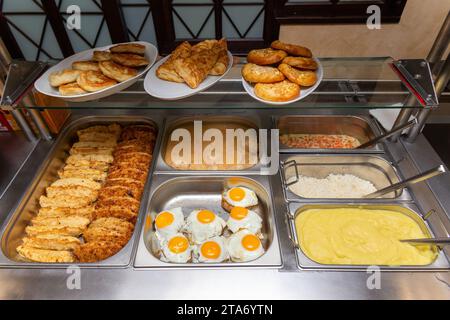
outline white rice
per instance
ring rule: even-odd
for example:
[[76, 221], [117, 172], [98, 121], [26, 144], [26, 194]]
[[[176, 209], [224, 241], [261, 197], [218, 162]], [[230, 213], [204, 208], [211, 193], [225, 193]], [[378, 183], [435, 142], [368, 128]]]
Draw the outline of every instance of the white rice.
[[[289, 187], [290, 190], [297, 195], [304, 198], [362, 198], [363, 196], [376, 191], [377, 190], [371, 182], [350, 174], [329, 174], [326, 178], [320, 179], [299, 175], [299, 181]], [[295, 180], [295, 175], [287, 180], [288, 183]]]

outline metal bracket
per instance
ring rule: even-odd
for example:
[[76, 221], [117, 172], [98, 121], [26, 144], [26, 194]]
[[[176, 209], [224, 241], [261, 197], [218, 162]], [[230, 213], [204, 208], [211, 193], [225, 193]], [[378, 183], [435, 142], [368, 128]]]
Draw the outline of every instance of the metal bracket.
[[434, 107], [439, 104], [430, 67], [427, 61], [423, 59], [404, 59], [402, 60], [394, 61], [392, 64], [393, 69], [397, 74], [402, 82], [420, 103], [423, 107]]

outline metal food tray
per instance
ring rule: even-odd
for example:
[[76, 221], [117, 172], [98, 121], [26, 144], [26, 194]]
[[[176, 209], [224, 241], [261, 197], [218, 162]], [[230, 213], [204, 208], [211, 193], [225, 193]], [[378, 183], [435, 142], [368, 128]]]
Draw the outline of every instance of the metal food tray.
[[[392, 204], [373, 204], [369, 203], [349, 205], [349, 204], [310, 204], [289, 203], [288, 224], [289, 237], [295, 250], [297, 261], [297, 266], [299, 269], [312, 270], [347, 271], [366, 271], [369, 265], [327, 265], [318, 263], [310, 259], [304, 254], [299, 245], [297, 234], [295, 228], [295, 218], [304, 211], [310, 209], [352, 208], [373, 209], [396, 211], [406, 215], [414, 220], [421, 228], [424, 233], [430, 237], [435, 237], [428, 222], [420, 213], [419, 209], [413, 203], [404, 203], [400, 205]], [[414, 271], [442, 271], [450, 269], [449, 261], [443, 250], [440, 250], [436, 258], [431, 264], [423, 266], [379, 266], [380, 270], [391, 271], [405, 271], [409, 272]]]
[[[273, 119], [275, 128], [279, 129], [279, 136], [290, 133], [293, 134], [332, 134], [348, 135], [358, 139], [361, 144], [365, 143], [381, 134], [381, 130], [369, 116], [357, 115], [359, 116], [349, 115], [290, 115], [288, 116], [274, 117]], [[292, 148], [280, 143], [280, 153], [372, 153], [384, 153], [384, 148], [380, 143], [365, 149], [310, 149]]]
[[[155, 175], [152, 181], [151, 200], [147, 208], [146, 222], [143, 224], [134, 265], [137, 268], [202, 268], [232, 268], [239, 267], [243, 268], [254, 267], [279, 268], [282, 264], [277, 229], [275, 224], [270, 185], [267, 177], [255, 176], [250, 178], [246, 176], [230, 176], [218, 175], [214, 173], [208, 176], [162, 175]], [[186, 216], [192, 209], [205, 208], [214, 211], [226, 221], [229, 216], [221, 206], [221, 195], [224, 189], [234, 186], [243, 186], [254, 190], [259, 200], [259, 205], [255, 210], [263, 219], [263, 227], [262, 232], [264, 237], [262, 243], [266, 251], [262, 256], [252, 261], [246, 262], [200, 263], [173, 263], [161, 261], [154, 252], [154, 228], [153, 224], [155, 215], [159, 212], [177, 207], [182, 207]]]
[[[60, 134], [40, 168], [16, 208], [10, 213], [1, 229], [2, 238], [0, 256], [0, 267], [54, 268], [64, 268], [76, 264], [83, 268], [97, 267], [126, 267], [130, 265], [135, 247], [135, 241], [145, 209], [145, 204], [148, 200], [148, 188], [145, 187], [141, 202], [140, 210], [133, 234], [128, 243], [115, 255], [104, 260], [92, 263], [50, 263], [28, 262], [19, 257], [16, 250], [25, 234], [25, 229], [38, 210], [39, 203], [38, 198], [45, 193], [45, 189], [53, 182], [57, 179], [57, 171], [62, 168], [71, 146], [75, 141], [76, 131], [90, 126], [97, 125], [116, 123], [123, 125], [134, 124], [153, 124], [158, 131], [158, 135], [153, 152], [157, 153], [160, 142], [160, 132], [162, 131], [163, 123], [161, 118], [136, 116], [85, 116], [77, 119], [66, 125], [64, 130]], [[154, 160], [151, 165], [146, 184], [147, 187], [152, 176], [151, 171], [154, 164]]]
[[366, 154], [331, 154], [327, 155], [323, 154], [316, 155], [308, 154], [282, 154], [280, 157], [280, 173], [284, 197], [287, 202], [347, 202], [365, 202], [369, 200], [375, 202], [385, 202], [387, 199], [399, 201], [412, 201], [412, 198], [407, 188], [390, 193], [378, 198], [373, 199], [357, 198], [305, 198], [296, 194], [290, 189], [290, 185], [296, 182], [296, 180], [288, 182], [291, 177], [297, 177], [300, 175], [322, 179], [332, 173], [337, 174], [351, 174], [371, 182], [379, 190], [400, 181], [396, 168], [388, 161], [384, 155]]
[[[209, 174], [238, 175], [242, 174], [255, 175], [261, 175], [261, 169], [266, 168], [259, 163], [243, 169], [217, 170], [209, 169], [205, 170], [181, 169], [168, 165], [165, 159], [166, 148], [172, 132], [176, 129], [195, 120], [201, 120], [205, 122], [220, 123], [230, 123], [242, 125], [256, 129], [258, 134], [258, 129], [264, 128], [270, 126], [270, 120], [266, 127], [264, 118], [255, 114], [249, 114], [245, 116], [240, 115], [215, 115], [207, 114], [205, 115], [174, 117], [168, 117], [167, 119], [160, 150], [157, 160], [155, 169], [155, 173], [196, 175]], [[268, 146], [271, 146], [268, 141]]]

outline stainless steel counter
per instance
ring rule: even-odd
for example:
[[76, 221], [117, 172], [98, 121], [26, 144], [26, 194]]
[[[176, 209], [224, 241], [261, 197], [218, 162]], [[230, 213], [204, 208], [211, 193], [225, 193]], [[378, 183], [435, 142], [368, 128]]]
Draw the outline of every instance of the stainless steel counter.
[[[213, 299], [385, 299], [450, 299], [450, 275], [449, 271], [435, 272], [392, 272], [382, 271], [380, 277], [380, 289], [368, 289], [367, 282], [372, 275], [365, 272], [300, 270], [292, 263], [295, 258], [295, 253], [288, 239], [284, 213], [278, 210], [283, 197], [278, 193], [273, 195], [279, 239], [284, 266], [280, 269], [261, 268], [241, 269], [163, 270], [137, 270], [132, 267], [121, 269], [80, 269], [80, 289], [68, 289], [67, 282], [73, 283], [73, 270], [0, 268], [0, 298], [21, 299], [25, 298], [38, 299]], [[411, 145], [405, 143], [387, 144], [388, 150], [403, 177], [412, 175], [440, 163], [439, 158], [426, 140], [421, 135], [416, 143]], [[14, 209], [32, 177], [51, 148], [52, 143], [39, 142], [35, 149], [22, 168], [18, 175], [0, 200], [0, 224], [4, 223], [10, 211]], [[446, 175], [409, 189], [423, 212], [434, 208], [441, 217], [450, 217], [450, 177]], [[170, 115], [171, 111], [159, 110], [146, 110], [139, 113], [165, 116]], [[272, 176], [270, 180], [273, 190], [280, 186], [279, 176]], [[367, 111], [349, 110], [342, 109], [338, 112], [344, 114], [367, 113]], [[134, 113], [126, 110], [104, 111], [109, 114], [120, 113]], [[291, 110], [281, 110], [277, 115], [295, 113]], [[302, 110], [301, 114], [320, 112], [311, 110]], [[445, 218], [446, 229], [450, 231], [449, 220]], [[254, 110], [253, 112], [264, 114], [264, 110]], [[199, 114], [199, 110], [192, 110], [192, 114]], [[226, 109], [216, 111], [227, 113]], [[327, 113], [326, 109], [319, 113]]]

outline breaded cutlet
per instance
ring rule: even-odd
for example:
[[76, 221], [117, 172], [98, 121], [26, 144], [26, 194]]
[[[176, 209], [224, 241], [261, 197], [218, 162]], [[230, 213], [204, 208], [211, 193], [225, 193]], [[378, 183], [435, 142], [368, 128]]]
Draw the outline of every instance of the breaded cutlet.
[[87, 217], [77, 216], [73, 215], [75, 216], [59, 217], [60, 218], [54, 217], [48, 218], [36, 217], [31, 220], [32, 226], [64, 226], [84, 229], [89, 225], [90, 221]]
[[26, 259], [37, 262], [48, 263], [72, 263], [76, 261], [74, 254], [70, 251], [63, 251], [49, 250], [39, 249], [24, 245], [20, 245], [16, 249], [20, 256]]
[[96, 209], [100, 209], [106, 207], [115, 206], [119, 206], [126, 207], [133, 211], [134, 212], [138, 212], [139, 210], [140, 205], [140, 201], [137, 200], [129, 196], [125, 197], [112, 197], [96, 201]]
[[39, 203], [41, 207], [51, 207], [74, 208], [79, 208], [84, 207], [89, 205], [93, 202], [91, 197], [83, 196], [61, 196], [50, 198], [42, 195], [39, 199]]
[[71, 227], [60, 225], [58, 226], [27, 226], [25, 229], [26, 234], [30, 236], [35, 236], [45, 234], [52, 234], [72, 236], [77, 237], [81, 235], [85, 229], [86, 228], [76, 227]]
[[140, 152], [129, 152], [131, 153], [122, 154], [115, 157], [114, 158], [114, 162], [112, 163], [118, 163], [127, 161], [132, 162], [137, 161], [135, 162], [143, 163], [147, 165], [149, 165], [152, 159], [152, 155], [146, 153]]
[[92, 179], [80, 178], [63, 178], [65, 179], [61, 179], [57, 180], [50, 185], [53, 187], [58, 187], [79, 186], [83, 186], [91, 189], [98, 190], [101, 188], [101, 183], [97, 182]]
[[156, 137], [157, 129], [150, 125], [131, 125], [133, 126], [129, 126], [125, 127], [122, 131], [121, 138], [124, 141], [138, 139], [148, 140], [147, 139], [153, 140], [157, 138]]
[[149, 170], [149, 167], [143, 163], [135, 162], [126, 161], [122, 162], [117, 162], [112, 165], [109, 169], [109, 171], [113, 171], [125, 169], [130, 168], [138, 169], [139, 170], [144, 171], [144, 172]]
[[81, 242], [78, 238], [70, 236], [59, 235], [55, 234], [44, 234], [31, 237], [26, 237], [22, 239], [24, 247], [25, 246], [34, 248], [38, 249], [51, 250], [65, 251], [63, 250], [72, 251], [76, 249], [81, 243]]
[[96, 210], [95, 211], [95, 218], [98, 219], [108, 217], [112, 217], [121, 219], [129, 221], [134, 224], [136, 220], [138, 213], [133, 211], [128, 208], [119, 206], [112, 206], [108, 207], [103, 207]]
[[77, 165], [78, 163], [81, 165], [85, 165], [92, 161], [96, 161], [100, 162], [111, 163], [114, 161], [114, 157], [111, 155], [88, 154], [84, 155], [80, 154], [76, 154], [74, 155], [70, 155], [66, 160], [66, 164], [68, 164]]
[[75, 197], [84, 196], [88, 197], [92, 200], [90, 201], [93, 202], [97, 199], [99, 190], [92, 189], [84, 186], [51, 186], [46, 188], [47, 197], [52, 198], [64, 196], [77, 196]]
[[108, 178], [110, 179], [123, 178], [128, 178], [140, 181], [144, 183], [145, 183], [146, 180], [148, 175], [148, 171], [143, 171], [138, 169], [132, 168], [128, 168], [124, 169], [121, 169], [113, 171], [109, 171], [108, 174]]
[[133, 196], [133, 194], [131, 190], [125, 186], [119, 185], [115, 185], [117, 186], [105, 186], [99, 191], [98, 198], [99, 201], [102, 201], [112, 197], [132, 197], [138, 200], [140, 200]]
[[67, 169], [67, 171], [64, 167], [64, 169], [58, 171], [58, 176], [62, 179], [68, 178], [72, 178], [91, 179], [97, 181], [103, 181], [107, 178], [107, 173], [104, 171], [93, 169]]
[[105, 241], [94, 241], [92, 242], [84, 243], [73, 252], [80, 262], [94, 262], [103, 260], [112, 256], [119, 252], [123, 246], [119, 244]]
[[95, 209], [93, 204], [85, 207], [77, 208], [66, 208], [54, 207], [40, 208], [37, 215], [35, 219], [40, 218], [38, 219], [51, 218], [59, 218], [73, 216], [79, 216], [84, 217], [92, 221]]
[[153, 150], [153, 146], [151, 145], [144, 145], [134, 144], [133, 142], [133, 144], [116, 147], [113, 153], [113, 156], [116, 157], [126, 154], [136, 152], [140, 152], [148, 154], [148, 155], [152, 155]]
[[105, 181], [104, 188], [108, 187], [119, 186], [126, 187], [131, 195], [132, 196], [136, 199], [140, 199], [142, 195], [144, 187], [144, 183], [141, 181], [128, 178], [119, 178], [115, 179], [108, 179]]
[[119, 218], [113, 217], [105, 217], [94, 220], [88, 228], [84, 233], [83, 237], [87, 242], [100, 240], [105, 241], [110, 241], [124, 245], [128, 241], [132, 234], [134, 229], [134, 224]]

